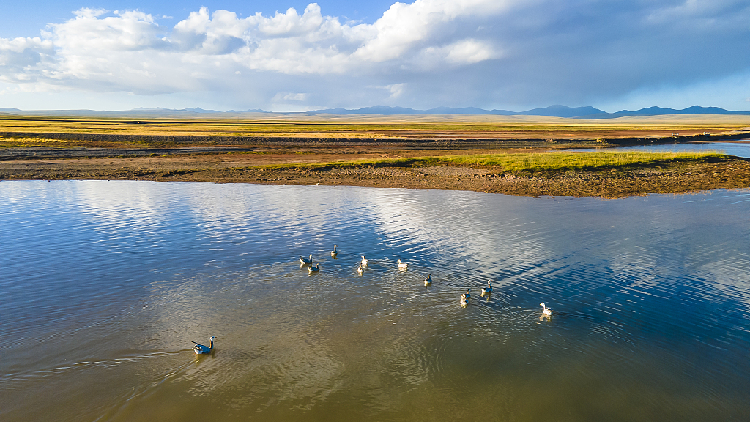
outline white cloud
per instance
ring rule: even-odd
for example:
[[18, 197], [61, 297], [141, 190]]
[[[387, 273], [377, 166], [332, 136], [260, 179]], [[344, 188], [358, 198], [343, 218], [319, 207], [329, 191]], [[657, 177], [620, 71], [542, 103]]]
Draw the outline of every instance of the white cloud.
[[303, 93], [285, 93], [280, 96], [281, 99], [287, 101], [305, 101], [307, 98], [307, 94]]
[[406, 84], [400, 83], [402, 84], [393, 84], [385, 86], [386, 89], [390, 92], [390, 96], [389, 99], [397, 99], [403, 94], [406, 87]]
[[[619, 98], [667, 85], [678, 88], [749, 73], [750, 56], [737, 53], [746, 49], [750, 8], [742, 0], [669, 0], [662, 2], [611, 2], [603, 0], [572, 0], [564, 4], [549, 0], [415, 0], [412, 4], [394, 3], [377, 21], [368, 24], [325, 15], [316, 3], [309, 4], [301, 13], [291, 8], [268, 17], [258, 13], [242, 18], [232, 11], [199, 9], [172, 26], [163, 26], [152, 15], [138, 11], [108, 11], [82, 8], [68, 21], [49, 25], [40, 37], [0, 39], [0, 82], [24, 85], [30, 91], [68, 89], [90, 92], [119, 92], [155, 95], [185, 93], [215, 93], [213, 101], [228, 100], [227, 108], [257, 108], [283, 102], [357, 107], [385, 103], [417, 107], [450, 106], [517, 107], [555, 104], [582, 105]], [[278, 98], [280, 92], [293, 95], [304, 93], [304, 97]], [[737, 101], [744, 103], [747, 94], [737, 93]]]
[[[341, 74], [354, 71], [368, 71], [369, 64], [391, 61], [393, 66], [399, 66], [414, 51], [443, 51], [430, 62], [435, 66], [446, 64], [471, 64], [493, 57], [489, 43], [478, 40], [464, 40], [448, 46], [432, 46], [432, 37], [442, 24], [484, 9], [496, 10], [491, 1], [448, 2], [440, 0], [420, 0], [410, 5], [397, 3], [380, 19], [371, 25], [365, 24], [340, 23], [337, 17], [323, 16], [318, 4], [309, 4], [301, 15], [293, 8], [270, 17], [259, 14], [239, 19], [236, 13], [219, 9], [212, 14], [204, 7], [194, 12], [171, 28], [162, 28], [151, 15], [138, 11], [116, 11], [111, 14], [103, 10], [84, 8], [75, 12], [75, 17], [63, 23], [50, 25], [43, 38], [7, 40], [0, 40], [4, 62], [15, 62], [16, 67], [29, 62], [40, 63], [41, 51], [50, 56], [46, 68], [36, 71], [27, 68], [26, 75], [67, 84], [73, 80], [95, 82], [96, 89], [130, 90], [136, 92], [149, 92], [162, 85], [164, 91], [196, 88], [207, 78], [221, 79], [221, 74], [212, 76], [206, 68], [206, 56], [212, 57], [212, 62], [235, 73], [242, 68], [288, 74]], [[6, 71], [0, 77], [6, 80], [21, 78]], [[18, 55], [25, 55], [25, 61]]]
[[477, 0], [417, 0], [411, 4], [396, 3], [379, 19], [371, 26], [370, 38], [356, 51], [355, 56], [363, 60], [378, 62], [395, 59], [418, 48], [434, 48], [428, 44], [430, 40], [440, 39], [445, 37], [444, 31], [448, 29], [448, 24], [458, 20], [467, 18], [481, 21], [488, 16], [493, 16], [513, 7], [519, 1], [511, 0], [497, 0], [493, 1]]

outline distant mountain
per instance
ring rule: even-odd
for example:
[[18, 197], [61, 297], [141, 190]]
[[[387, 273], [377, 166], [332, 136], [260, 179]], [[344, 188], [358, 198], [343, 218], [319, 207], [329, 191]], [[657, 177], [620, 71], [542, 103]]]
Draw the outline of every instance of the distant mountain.
[[[511, 116], [515, 115], [594, 119], [607, 119], [631, 116], [652, 116], [672, 114], [687, 114], [750, 115], [750, 111], [728, 111], [722, 108], [694, 106], [680, 110], [655, 106], [634, 111], [623, 110], [611, 114], [591, 106], [573, 108], [560, 105], [545, 107], [518, 112], [503, 110], [489, 110], [473, 107], [458, 108], [444, 107], [438, 107], [425, 110], [419, 110], [411, 108], [384, 106], [374, 106], [355, 109], [335, 108], [304, 112], [282, 113], [276, 114], [299, 114], [312, 115], [327, 114], [350, 115], [413, 115], [417, 114], [434, 115], [502, 115]], [[199, 108], [172, 109], [162, 108], [139, 108], [127, 111], [60, 110], [23, 111], [16, 108], [0, 108], [0, 113], [7, 114], [47, 116], [90, 116], [135, 117], [143, 118], [154, 117], [185, 117], [199, 115], [225, 116], [230, 114], [239, 115], [246, 113], [274, 113], [256, 109], [241, 111], [216, 111]]]
[[608, 113], [590, 106], [573, 108], [560, 105], [554, 105], [544, 108], [538, 108], [514, 114], [523, 115], [548, 116], [573, 118], [604, 114]]
[[556, 105], [547, 107], [518, 112], [503, 110], [488, 110], [472, 107], [462, 108], [439, 107], [426, 110], [416, 110], [411, 108], [380, 106], [352, 109], [336, 108], [306, 112], [305, 114], [376, 114], [387, 115], [410, 114], [463, 114], [486, 115], [518, 115], [573, 118], [605, 119], [629, 116], [649, 116], [673, 114], [723, 114], [750, 115], [750, 111], [728, 111], [722, 108], [694, 106], [679, 110], [668, 108], [655, 107], [643, 108], [637, 111], [631, 111], [625, 110], [614, 113], [609, 113], [590, 106], [572, 108], [560, 105]]
[[612, 118], [628, 116], [651, 116], [671, 114], [725, 114], [746, 115], [750, 115], [750, 111], [728, 111], [722, 108], [714, 107], [710, 107], [692, 106], [681, 110], [677, 110], [672, 108], [663, 108], [654, 106], [647, 108], [643, 108], [637, 111], [630, 111], [624, 110], [609, 114], [604, 118]]
[[162, 118], [187, 117], [200, 115], [205, 116], [211, 115], [212, 116], [240, 115], [248, 113], [270, 113], [259, 109], [254, 109], [243, 111], [223, 111], [207, 110], [200, 108], [170, 109], [166, 108], [138, 108], [125, 111], [72, 110], [36, 110], [26, 111], [13, 108], [0, 108], [0, 113], [16, 115], [35, 116], [81, 117], [94, 116], [100, 116], [126, 118]]

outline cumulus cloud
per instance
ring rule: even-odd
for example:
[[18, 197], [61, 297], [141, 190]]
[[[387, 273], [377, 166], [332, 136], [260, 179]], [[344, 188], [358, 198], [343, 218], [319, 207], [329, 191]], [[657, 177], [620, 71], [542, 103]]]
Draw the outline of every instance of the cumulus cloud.
[[406, 84], [391, 84], [384, 87], [390, 92], [390, 99], [397, 99], [403, 94], [406, 87]]
[[380, 104], [426, 107], [442, 105], [484, 107], [591, 103], [666, 84], [678, 86], [750, 73], [750, 56], [737, 53], [746, 49], [750, 6], [740, 0], [668, 0], [661, 2], [613, 2], [602, 0], [575, 0], [563, 3], [547, 0], [417, 0], [410, 4], [395, 3], [372, 24], [348, 21], [327, 15], [313, 2], [300, 12], [292, 8], [267, 17], [259, 13], [243, 18], [231, 11], [198, 9], [173, 26], [160, 26], [160, 19], [141, 11], [110, 11], [82, 8], [68, 21], [49, 25], [37, 38], [0, 39], [0, 82], [101, 92], [126, 92], [138, 94], [167, 94], [183, 92], [206, 92], [227, 98], [229, 107], [264, 107], [280, 101], [352, 107]]
[[0, 74], [5, 80], [18, 83], [29, 83], [37, 80], [39, 74], [43, 69], [43, 64], [48, 57], [54, 53], [52, 42], [35, 37], [31, 38], [0, 39]]

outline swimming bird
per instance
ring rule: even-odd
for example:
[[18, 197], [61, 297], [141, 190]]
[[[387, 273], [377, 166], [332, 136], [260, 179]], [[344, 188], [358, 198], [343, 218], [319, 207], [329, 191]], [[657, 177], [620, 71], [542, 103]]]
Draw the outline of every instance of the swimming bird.
[[357, 269], [357, 273], [360, 275], [363, 275], [363, 272], [364, 270], [362, 265], [361, 262]]
[[551, 309], [547, 308], [544, 303], [542, 303], [539, 305], [543, 308], [542, 312], [542, 316], [539, 318], [542, 319], [546, 318], [549, 320], [551, 316], [552, 312]]
[[308, 265], [312, 264], [312, 255], [310, 255], [309, 258], [305, 258], [301, 256], [300, 257], [300, 264], [303, 265]]
[[320, 269], [319, 264], [315, 264], [315, 266], [309, 266], [308, 269], [309, 274], [316, 273], [318, 273]]
[[199, 344], [194, 341], [192, 341], [195, 345], [193, 349], [194, 350], [196, 354], [210, 354], [213, 349], [214, 344], [215, 336], [211, 336], [213, 337], [210, 337], [210, 346], [206, 346], [201, 344]]
[[461, 307], [467, 307], [469, 299], [470, 299], [470, 289], [467, 289], [466, 293], [462, 294], [461, 297], [460, 301]]
[[398, 269], [404, 271], [402, 270], [407, 270], [408, 264], [409, 263], [403, 263], [399, 258], [397, 262]]
[[484, 297], [485, 296], [489, 296], [492, 292], [492, 287], [490, 281], [488, 281], [488, 285], [487, 287], [483, 287], [480, 296]]
[[337, 249], [337, 245], [334, 245], [333, 251], [330, 252], [331, 256], [334, 258], [336, 258], [338, 253]]
[[364, 255], [362, 255], [361, 266], [364, 268], [366, 268], [368, 264], [369, 261], [366, 259]]
[[432, 282], [431, 278], [431, 274], [427, 274], [429, 275], [424, 279], [424, 285], [427, 286], [431, 286]]

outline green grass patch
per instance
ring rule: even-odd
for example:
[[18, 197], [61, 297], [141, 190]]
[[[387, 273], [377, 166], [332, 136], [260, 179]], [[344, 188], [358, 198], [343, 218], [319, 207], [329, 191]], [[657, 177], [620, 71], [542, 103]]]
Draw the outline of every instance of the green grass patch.
[[270, 169], [304, 169], [308, 170], [355, 167], [421, 167], [441, 165], [447, 165], [471, 167], [498, 167], [507, 172], [540, 171], [560, 171], [593, 170], [642, 167], [650, 167], [681, 162], [703, 162], [713, 159], [725, 159], [727, 155], [717, 152], [682, 152], [678, 153], [642, 152], [545, 152], [539, 153], [465, 155], [435, 156], [426, 157], [370, 160], [360, 160], [339, 162], [302, 164], [298, 163], [264, 166]]
[[517, 154], [500, 154], [465, 156], [454, 156], [446, 157], [446, 161], [451, 164], [467, 166], [498, 166], [507, 171], [555, 171], [578, 170], [591, 170], [607, 168], [617, 168], [635, 166], [645, 166], [681, 162], [688, 162], [703, 161], [713, 158], [725, 158], [726, 155], [716, 152], [692, 152], [670, 153], [640, 152], [588, 152], [584, 153], [568, 152], [545, 152], [543, 153]]

